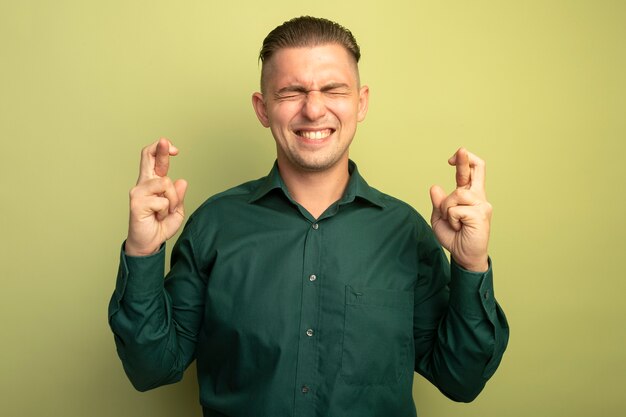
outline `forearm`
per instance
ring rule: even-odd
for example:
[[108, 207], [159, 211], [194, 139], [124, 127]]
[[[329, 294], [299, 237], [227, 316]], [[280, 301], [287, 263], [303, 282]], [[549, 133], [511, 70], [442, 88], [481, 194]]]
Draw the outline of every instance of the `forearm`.
[[468, 402], [473, 400], [480, 392], [499, 364], [508, 341], [508, 326], [504, 314], [494, 299], [491, 267], [485, 274], [473, 273], [463, 270], [453, 263], [451, 270], [450, 292], [440, 290], [428, 300], [429, 309], [440, 312], [440, 317], [430, 317], [430, 325], [426, 319], [416, 329], [416, 370], [432, 382], [447, 396], [456, 401]]
[[114, 334], [118, 353], [128, 376], [135, 388], [142, 391], [180, 380], [187, 364], [183, 358], [189, 349], [185, 344], [189, 342], [178, 335], [172, 313], [170, 296], [164, 289], [164, 247], [156, 254], [148, 257], [136, 258], [121, 255], [120, 266], [115, 290], [109, 306], [109, 322]]

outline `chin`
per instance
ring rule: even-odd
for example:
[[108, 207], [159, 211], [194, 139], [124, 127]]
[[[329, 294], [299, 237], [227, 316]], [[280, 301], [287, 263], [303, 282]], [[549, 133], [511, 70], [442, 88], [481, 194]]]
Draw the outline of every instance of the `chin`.
[[311, 172], [322, 172], [332, 168], [341, 162], [341, 158], [337, 159], [328, 159], [310, 160], [298, 159], [294, 161], [290, 161], [297, 167], [304, 171]]

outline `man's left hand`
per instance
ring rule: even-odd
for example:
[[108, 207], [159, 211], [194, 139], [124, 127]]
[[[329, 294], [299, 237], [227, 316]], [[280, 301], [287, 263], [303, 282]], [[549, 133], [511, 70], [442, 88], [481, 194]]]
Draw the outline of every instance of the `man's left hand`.
[[431, 187], [430, 194], [433, 205], [433, 210], [431, 218], [431, 225], [435, 235], [443, 247], [447, 249], [457, 264], [470, 271], [483, 272], [488, 269], [488, 246], [492, 208], [491, 204], [486, 200], [485, 185], [485, 162], [464, 148], [460, 148], [447, 162], [456, 168], [456, 189], [448, 195], [437, 185]]

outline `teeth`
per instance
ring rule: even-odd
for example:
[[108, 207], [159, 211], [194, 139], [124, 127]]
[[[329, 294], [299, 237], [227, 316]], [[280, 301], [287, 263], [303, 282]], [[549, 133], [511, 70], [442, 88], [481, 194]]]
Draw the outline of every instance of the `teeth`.
[[302, 131], [298, 132], [299, 136], [306, 137], [304, 138], [315, 140], [319, 140], [328, 136], [332, 133], [330, 129], [324, 129], [326, 130], [316, 131]]

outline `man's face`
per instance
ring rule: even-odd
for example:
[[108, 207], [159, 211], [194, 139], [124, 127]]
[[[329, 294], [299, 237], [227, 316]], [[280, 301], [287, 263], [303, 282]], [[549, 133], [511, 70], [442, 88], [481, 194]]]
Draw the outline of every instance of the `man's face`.
[[257, 116], [263, 125], [270, 128], [277, 145], [277, 155], [280, 166], [287, 164], [297, 171], [317, 172], [326, 170], [348, 159], [348, 149], [356, 131], [356, 124], [366, 118], [369, 88], [359, 86], [357, 65], [345, 48], [338, 44], [327, 44], [322, 46], [279, 49], [264, 65], [264, 93], [254, 93], [253, 103]]

